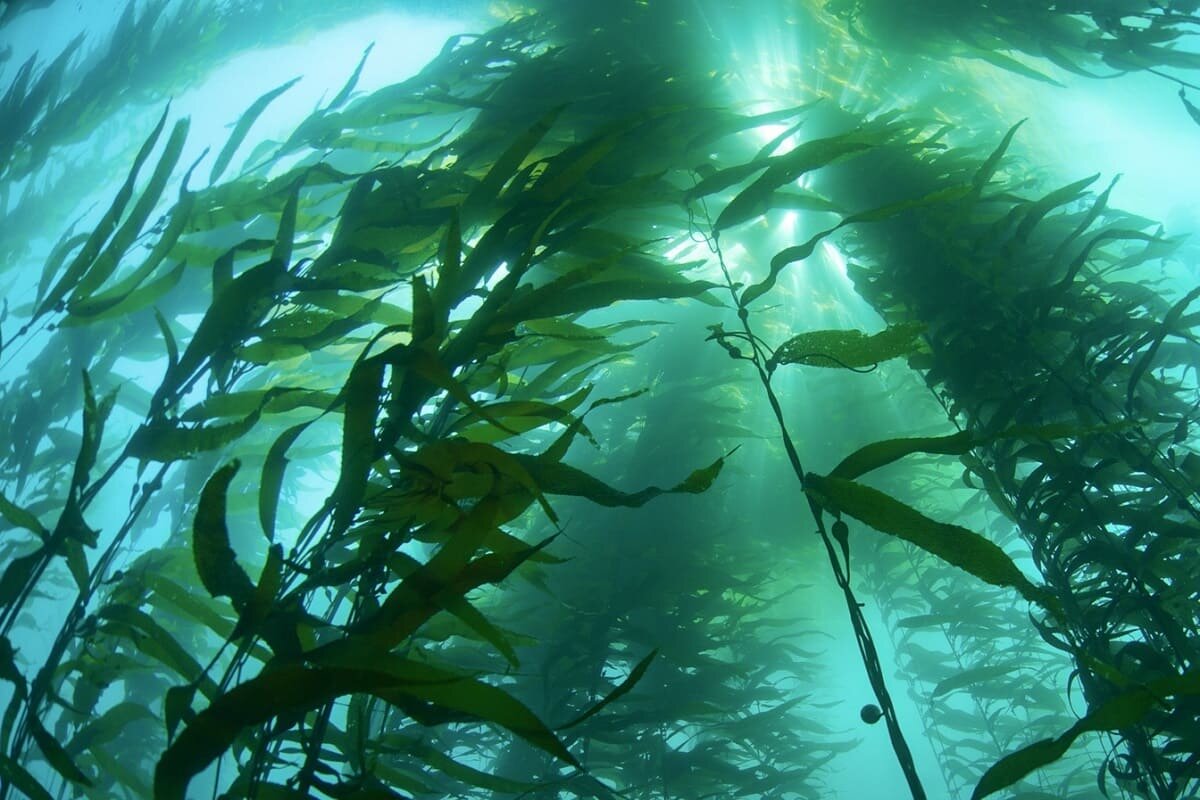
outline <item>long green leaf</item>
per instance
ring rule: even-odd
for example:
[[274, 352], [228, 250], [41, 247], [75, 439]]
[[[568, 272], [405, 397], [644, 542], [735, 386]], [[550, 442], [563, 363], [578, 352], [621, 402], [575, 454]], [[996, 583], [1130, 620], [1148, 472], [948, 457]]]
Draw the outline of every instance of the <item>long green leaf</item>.
[[967, 571], [989, 584], [1013, 588], [1029, 601], [1038, 603], [1052, 611], [1058, 611], [1057, 601], [1046, 590], [1031, 583], [1000, 547], [977, 533], [956, 525], [941, 523], [926, 517], [911, 507], [873, 488], [837, 477], [824, 477], [810, 473], [806, 477], [806, 491], [823, 506], [847, 514], [879, 531], [905, 540], [948, 563]]
[[32, 715], [27, 718], [28, 729], [46, 760], [55, 771], [65, 779], [73, 783], [91, 787], [92, 782], [88, 777], [74, 762], [63, 746], [43, 725], [37, 717]]
[[74, 288], [94, 262], [116, 227], [133, 192], [138, 173], [152, 150], [165, 124], [169, 110], [169, 105], [154, 129], [137, 154], [128, 176], [108, 209], [62, 276], [44, 298], [33, 315], [35, 319], [56, 307]]
[[845, 368], [854, 369], [872, 366], [880, 362], [911, 354], [916, 351], [920, 343], [919, 337], [926, 327], [918, 322], [890, 326], [883, 331], [869, 336], [857, 330], [828, 330], [812, 331], [793, 337], [776, 349], [768, 363], [768, 368], [773, 369], [782, 364], [798, 364], [829, 368]]
[[971, 796], [971, 800], [978, 800], [1010, 786], [1035, 770], [1055, 762], [1064, 755], [1077, 738], [1084, 733], [1098, 731], [1118, 731], [1139, 724], [1167, 698], [1174, 696], [1200, 697], [1200, 671], [1193, 671], [1183, 675], [1161, 679], [1109, 699], [1098, 708], [1093, 709], [1068, 730], [1056, 738], [1041, 740], [1002, 758], [984, 773]]
[[258, 495], [259, 518], [264, 534], [270, 542], [274, 541], [278, 504], [288, 460], [286, 455], [287, 451], [295, 441], [311, 423], [301, 423], [286, 430], [271, 446], [264, 461]]
[[872, 443], [857, 450], [845, 458], [829, 473], [830, 477], [853, 480], [868, 472], [893, 462], [907, 455], [918, 452], [954, 455], [960, 455], [970, 450], [974, 445], [975, 441], [969, 433], [964, 431], [955, 434], [939, 437], [899, 438]]
[[18, 762], [7, 755], [0, 753], [0, 776], [5, 778], [6, 783], [24, 794], [31, 800], [55, 800], [54, 796], [50, 794], [36, 778]]
[[176, 122], [153, 173], [135, 205], [105, 247], [78, 282], [72, 293], [68, 306], [83, 301], [92, 295], [112, 274], [127, 250], [134, 242], [152, 213], [181, 154], [187, 136], [189, 125], [188, 119], [184, 118]]
[[659, 652], [656, 648], [634, 666], [629, 675], [617, 686], [602, 699], [580, 715], [568, 722], [560, 726], [555, 730], [565, 730], [578, 725], [598, 713], [604, 708], [632, 690], [641, 679]]
[[931, 699], [937, 698], [943, 695], [972, 685], [1008, 675], [1022, 667], [1020, 663], [1008, 663], [1006, 664], [982, 666], [966, 670], [941, 681], [936, 685], [930, 695]]
[[155, 770], [154, 800], [185, 800], [191, 779], [223, 754], [243, 730], [267, 722], [279, 715], [305, 713], [345, 695], [365, 693], [405, 707], [414, 699], [500, 725], [578, 769], [579, 763], [533, 713], [502, 690], [466, 676], [390, 656], [378, 656], [372, 668], [337, 666], [314, 668], [287, 664], [255, 677], [216, 699], [190, 722], [161, 756]]
[[229, 485], [240, 466], [240, 462], [235, 460], [215, 472], [207, 482], [201, 494], [193, 528], [193, 559], [203, 585], [212, 597], [229, 596], [237, 608], [249, 601], [254, 591], [254, 586], [236, 559], [236, 555], [229, 543], [229, 533], [226, 522], [226, 498]]
[[281, 95], [299, 81], [301, 77], [296, 77], [269, 91], [257, 98], [238, 120], [226, 143], [220, 152], [210, 172], [209, 183], [213, 184], [218, 180], [227, 167], [236, 151], [243, 141], [254, 123], [272, 101]]

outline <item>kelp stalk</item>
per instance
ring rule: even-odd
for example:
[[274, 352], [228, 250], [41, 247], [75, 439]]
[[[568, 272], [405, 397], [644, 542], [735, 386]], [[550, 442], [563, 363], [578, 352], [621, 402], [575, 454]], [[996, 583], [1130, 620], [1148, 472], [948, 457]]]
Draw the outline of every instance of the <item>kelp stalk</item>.
[[[927, 797], [916, 768], [911, 751], [904, 737], [879, 659], [877, 649], [863, 612], [863, 604], [858, 601], [849, 581], [848, 551], [844, 571], [824, 521], [824, 511], [811, 494], [806, 494], [808, 504], [837, 583], [842, 592], [866, 672], [882, 713], [893, 749], [914, 800], [923, 800]], [[711, 236], [706, 237], [710, 248], [716, 255], [730, 293], [737, 307], [743, 334], [736, 336], [751, 345], [751, 355], [745, 355], [725, 340], [726, 333], [716, 327], [713, 336], [733, 357], [752, 361], [777, 423], [789, 462], [803, 492], [806, 487], [806, 474], [794, 442], [789, 433], [783, 411], [772, 385], [768, 363], [774, 363], [765, 351], [761, 339], [753, 332], [749, 320], [749, 310], [739, 297], [720, 248], [719, 233], [710, 223]]]

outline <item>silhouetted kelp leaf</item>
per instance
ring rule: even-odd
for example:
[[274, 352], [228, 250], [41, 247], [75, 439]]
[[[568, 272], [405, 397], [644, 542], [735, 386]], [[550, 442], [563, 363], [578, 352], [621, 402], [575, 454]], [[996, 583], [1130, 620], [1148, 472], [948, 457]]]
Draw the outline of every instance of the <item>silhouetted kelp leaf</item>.
[[[129, 282], [123, 281], [110, 290], [90, 297], [78, 304], [72, 303], [68, 308], [69, 315], [62, 323], [64, 327], [83, 325], [127, 315], [152, 305], [177, 285], [183, 277], [187, 263], [181, 260], [155, 280], [132, 285], [133, 280], [143, 281], [142, 273], [131, 275]], [[144, 266], [148, 266], [154, 256], [150, 256]]]
[[829, 473], [830, 477], [853, 480], [868, 472], [893, 462], [907, 455], [918, 452], [954, 455], [960, 455], [970, 450], [977, 443], [966, 430], [949, 436], [893, 439], [877, 442], [864, 446], [845, 458]]
[[925, 206], [953, 202], [970, 194], [973, 190], [972, 185], [952, 185], [934, 191], [921, 197], [895, 202], [846, 217], [837, 224], [813, 235], [804, 243], [786, 248], [775, 255], [771, 260], [767, 277], [745, 289], [739, 297], [739, 307], [746, 307], [774, 287], [779, 275], [789, 264], [809, 258], [820, 243], [826, 238], [846, 226], [866, 222], [879, 222], [904, 212]]
[[[246, 635], [258, 633], [270, 614], [282, 585], [284, 564], [283, 550], [282, 545], [275, 543], [270, 546], [259, 580], [253, 591], [239, 608], [239, 618], [230, 638], [239, 638]], [[267, 640], [274, 647], [278, 647], [279, 639], [271, 635]], [[294, 630], [290, 633], [289, 638], [294, 638]]]
[[170, 220], [141, 265], [131, 273], [104, 291], [84, 294], [82, 281], [68, 302], [67, 309], [70, 315], [64, 324], [79, 324], [134, 312], [151, 304], [174, 286], [182, 276], [186, 262], [182, 261], [160, 278], [143, 286], [175, 245], [187, 226], [195, 203], [195, 194], [187, 189], [192, 172], [197, 164], [193, 164], [182, 178], [177, 201], [171, 212]]
[[23, 508], [13, 503], [0, 491], [0, 514], [13, 526], [25, 529], [37, 535], [43, 540], [49, 535], [49, 531], [42, 525], [35, 515]]
[[51, 281], [61, 268], [69, 254], [89, 240], [90, 234], [86, 233], [73, 234], [74, 228], [78, 221], [77, 219], [63, 234], [48, 255], [40, 273], [36, 294], [36, 303], [40, 306], [42, 301], [50, 287]]
[[17, 697], [24, 697], [27, 692], [27, 684], [25, 679], [16, 664], [15, 657], [16, 652], [7, 636], [0, 636], [0, 679], [12, 683], [14, 688], [14, 692]]
[[492, 206], [505, 184], [517, 173], [525, 159], [551, 129], [565, 106], [557, 106], [538, 119], [531, 128], [515, 139], [493, 163], [487, 173], [471, 191], [463, 203], [463, 215], [469, 225], [482, 209]]
[[1021, 663], [1008, 663], [997, 665], [987, 665], [965, 670], [951, 677], [938, 682], [930, 694], [931, 699], [937, 698], [945, 694], [983, 682], [1008, 675], [1022, 667]]
[[204, 587], [215, 598], [227, 595], [239, 608], [250, 600], [254, 592], [254, 586], [236, 559], [236, 555], [229, 543], [229, 533], [226, 523], [226, 498], [229, 485], [240, 466], [240, 462], [235, 460], [213, 473], [201, 493], [193, 528], [193, 555], [197, 571]]
[[383, 753], [410, 756], [423, 764], [467, 785], [491, 791], [517, 794], [541, 788], [541, 784], [504, 778], [482, 771], [448, 755], [421, 738], [388, 732], [367, 743], [370, 749]]
[[556, 537], [551, 537], [533, 546], [492, 553], [469, 560], [490, 537], [488, 506], [496, 506], [491, 498], [480, 501], [474, 524], [458, 527], [430, 561], [406, 576], [392, 591], [377, 611], [353, 626], [350, 637], [317, 648], [306, 655], [312, 663], [320, 664], [326, 657], [339, 663], [349, 663], [395, 647], [443, 608], [447, 598], [461, 597], [481, 585], [499, 583], [525, 562], [535, 557]]
[[210, 679], [203, 678], [203, 667], [191, 652], [185, 647], [149, 613], [125, 604], [110, 603], [96, 613], [100, 619], [127, 632], [128, 637], [138, 651], [154, 659], [188, 681], [203, 681], [205, 691], [210, 694], [215, 692], [214, 685]]
[[286, 456], [287, 451], [294, 442], [307, 428], [310, 423], [301, 423], [288, 429], [273, 442], [264, 460], [258, 496], [259, 517], [263, 532], [269, 541], [274, 541], [276, 519], [279, 500], [286, 468], [289, 462]]
[[1010, 786], [1031, 772], [1054, 762], [1061, 758], [1079, 736], [1086, 732], [1103, 731], [1119, 731], [1142, 723], [1145, 717], [1165, 702], [1165, 698], [1177, 696], [1200, 697], [1200, 673], [1194, 671], [1181, 675], [1156, 680], [1107, 700], [1097, 708], [1093, 708], [1069, 729], [1056, 738], [1041, 740], [1003, 757], [984, 773], [971, 796], [971, 800], [978, 800]]
[[[196, 592], [191, 581], [176, 580], [154, 571], [148, 571], [143, 578], [147, 587], [153, 591], [156, 605], [167, 608], [171, 608], [173, 612], [204, 626], [223, 639], [231, 638], [235, 622], [229, 618], [228, 609], [224, 604], [211, 599], [201, 592]], [[264, 650], [261, 654], [263, 662], [269, 659], [269, 654]], [[185, 558], [189, 562], [193, 560], [189, 551]]]
[[293, 182], [280, 215], [280, 220], [271, 253], [271, 261], [280, 265], [285, 272], [291, 267], [292, 254], [295, 243], [295, 235], [299, 204], [300, 193], [308, 177], [308, 172], [302, 172]]
[[151, 412], [160, 410], [176, 402], [180, 391], [190, 384], [200, 369], [215, 356], [221, 356], [232, 351], [232, 347], [248, 336], [260, 319], [273, 307], [277, 296], [292, 287], [292, 279], [281, 263], [270, 260], [250, 268], [214, 292], [213, 302], [206, 311], [174, 369], [169, 369], [155, 394]]
[[154, 800], [185, 800], [189, 780], [223, 754], [244, 729], [263, 724], [280, 715], [306, 712], [346, 695], [364, 693], [413, 712], [421, 704], [497, 724], [576, 768], [582, 768], [552, 732], [527, 708], [502, 690], [457, 673], [387, 655], [378, 656], [370, 669], [339, 666], [315, 668], [287, 664], [251, 679], [214, 700], [188, 724], [160, 758], [155, 770]]
[[137, 175], [153, 148], [165, 124], [169, 110], [168, 106], [151, 134], [144, 143], [135, 158], [127, 179], [119, 190], [112, 204], [69, 265], [64, 274], [42, 300], [33, 315], [35, 319], [55, 308], [73, 290], [84, 275], [93, 264], [116, 227], [133, 192]]
[[[432, 299], [433, 305], [447, 315], [459, 296], [458, 284], [462, 266], [462, 250], [463, 246], [460, 213], [459, 209], [453, 209], [447, 229], [440, 248], [440, 265]], [[445, 326], [445, 319], [441, 325]]]
[[[523, 433], [554, 422], [569, 424], [574, 420], [573, 410], [584, 401], [594, 387], [586, 386], [571, 396], [557, 403], [549, 403], [529, 400], [525, 401], [508, 401], [486, 404], [481, 407], [508, 430]], [[473, 412], [461, 416], [448, 427], [447, 434], [463, 432], [473, 441], [491, 443], [514, 435], [491, 425], [484, 427], [479, 423], [487, 422]]]
[[38, 569], [44, 558], [48, 557], [49, 551], [44, 545], [35, 551], [9, 560], [0, 576], [0, 608], [7, 608], [17, 601]]
[[1134, 412], [1134, 398], [1138, 384], [1154, 359], [1155, 355], [1168, 335], [1182, 333], [1178, 330], [1180, 320], [1186, 310], [1200, 295], [1200, 286], [1187, 293], [1184, 297], [1174, 304], [1157, 327], [1146, 350], [1141, 354], [1131, 373], [1127, 384], [1126, 401], [1126, 409], [1130, 416], [1136, 416]]
[[370, 42], [364, 50], [355, 68], [347, 81], [325, 110], [330, 111], [338, 109], [349, 100], [360, 77], [366, 61], [373, 49], [375, 42]]
[[77, 497], [87, 487], [90, 472], [95, 464], [103, 434], [104, 425], [116, 401], [116, 392], [111, 392], [97, 403], [89, 374], [85, 369], [82, 373], [82, 382], [84, 399], [81, 444], [72, 475], [71, 490]]
[[154, 311], [156, 323], [163, 338], [164, 346], [167, 352], [167, 368], [166, 373], [171, 374], [177, 367], [179, 359], [179, 354], [177, 342], [166, 320], [156, 307]]
[[46, 760], [55, 771], [69, 782], [86, 786], [93, 786], [92, 782], [84, 772], [78, 767], [57, 738], [49, 732], [35, 715], [29, 715], [26, 719], [29, 732], [41, 751]]
[[1058, 606], [1053, 595], [1029, 582], [1012, 560], [1002, 549], [987, 539], [963, 527], [934, 521], [907, 505], [873, 488], [837, 477], [824, 477], [810, 473], [806, 477], [806, 490], [822, 507], [847, 514], [881, 532], [896, 536], [913, 544], [944, 561], [968, 572], [987, 583], [1016, 589], [1025, 598], [1057, 614]]
[[658, 649], [654, 649], [634, 666], [629, 675], [617, 686], [603, 698], [583, 713], [565, 724], [558, 726], [556, 730], [565, 730], [576, 726], [600, 712], [605, 707], [631, 691], [641, 679], [658, 653]]
[[789, 153], [769, 159], [766, 172], [730, 201], [713, 225], [715, 231], [719, 231], [766, 213], [771, 207], [770, 201], [776, 190], [796, 180], [806, 173], [833, 163], [848, 156], [868, 150], [882, 142], [886, 138], [881, 131], [872, 135], [857, 131], [842, 135], [809, 141], [796, 146]]
[[519, 322], [573, 314], [607, 307], [623, 300], [645, 300], [676, 299], [698, 297], [718, 285], [707, 281], [690, 281], [683, 279], [662, 280], [651, 278], [604, 280], [602, 271], [580, 270], [550, 282], [544, 286], [515, 294], [512, 300], [500, 311], [495, 324], [506, 327], [514, 326]]
[[334, 529], [343, 532], [349, 526], [360, 507], [366, 488], [370, 467], [376, 458], [376, 421], [379, 409], [385, 363], [376, 356], [358, 360], [351, 369], [343, 391], [345, 400], [341, 453], [341, 469], [338, 480], [331, 495]]
[[130, 213], [113, 234], [104, 249], [96, 258], [71, 292], [68, 308], [90, 297], [112, 275], [125, 253], [141, 233], [143, 227], [153, 211], [180, 156], [188, 131], [188, 120], [184, 118], [176, 123], [155, 169]]
[[1181, 85], [1177, 93], [1189, 115], [1196, 124], [1200, 125], [1200, 108], [1187, 99], [1185, 88]]
[[1016, 242], [1024, 242], [1036, 227], [1045, 217], [1052, 210], [1080, 198], [1085, 190], [1099, 178], [1100, 172], [1057, 189], [1034, 201], [1014, 207], [1013, 213], [1021, 218], [1013, 237]]
[[[529, 196], [539, 202], [549, 204], [558, 203], [573, 189], [584, 180], [588, 172], [611, 153], [619, 141], [633, 124], [626, 122], [614, 129], [573, 146], [548, 159], [544, 170], [529, 190]], [[548, 114], [551, 125], [554, 118]]]
[[263, 94], [252, 103], [237, 121], [226, 143], [217, 157], [210, 172], [209, 179], [210, 184], [216, 183], [227, 167], [236, 151], [248, 133], [252, 125], [272, 101], [281, 95], [299, 81], [301, 77], [296, 77]]
[[1003, 157], [1020, 127], [1025, 123], [1026, 119], [1023, 119], [1011, 126], [998, 145], [976, 171], [972, 179], [972, 191], [976, 196], [980, 195], [987, 184], [993, 177]]
[[243, 419], [228, 424], [190, 427], [181, 426], [162, 418], [153, 420], [142, 425], [135, 431], [128, 444], [127, 455], [145, 461], [168, 462], [190, 458], [196, 454], [222, 448], [241, 438], [258, 422], [260, 411], [256, 410]]
[[514, 668], [519, 668], [520, 662], [515, 650], [505, 634], [465, 598], [457, 596], [449, 596], [439, 599], [444, 608], [460, 620], [502, 654], [508, 663]]
[[196, 690], [196, 686], [192, 684], [173, 686], [166, 691], [163, 703], [163, 716], [167, 733], [168, 743], [172, 740], [179, 725], [184, 722], [190, 722], [195, 716], [192, 705]]
[[667, 489], [651, 486], [632, 493], [620, 491], [579, 469], [541, 456], [533, 456], [525, 454], [511, 454], [527, 471], [544, 494], [579, 496], [608, 507], [638, 507], [663, 494], [674, 493], [701, 493], [707, 490], [719, 474], [731, 451], [706, 467], [696, 470], [683, 481], [671, 488]]
[[6, 754], [0, 753], [0, 773], [12, 787], [24, 793], [31, 800], [55, 800], [54, 796], [49, 793], [43, 786], [41, 782], [30, 773], [19, 763]]
[[[489, 620], [462, 595], [438, 592], [437, 601], [446, 611], [455, 616], [483, 640], [489, 643], [501, 653], [512, 667], [517, 668], [520, 662], [515, 650], [505, 633]], [[407, 564], [408, 575], [412, 575], [422, 569], [422, 563], [398, 551], [389, 558], [389, 565], [394, 571], [397, 563]]]
[[919, 337], [926, 327], [918, 322], [890, 326], [883, 331], [869, 336], [857, 330], [831, 330], [813, 331], [798, 335], [780, 345], [768, 361], [768, 369], [772, 370], [782, 364], [800, 364], [819, 367], [852, 369], [872, 366], [880, 362], [913, 353], [920, 345]]

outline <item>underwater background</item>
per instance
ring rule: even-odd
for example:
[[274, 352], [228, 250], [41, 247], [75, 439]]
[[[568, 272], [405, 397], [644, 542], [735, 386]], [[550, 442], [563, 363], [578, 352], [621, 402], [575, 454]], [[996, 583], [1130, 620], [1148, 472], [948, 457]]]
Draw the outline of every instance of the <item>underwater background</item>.
[[457, 0], [8, 1], [0, 10], [0, 799], [785, 798], [1200, 798], [1200, 392], [1200, 202], [1200, 0]]

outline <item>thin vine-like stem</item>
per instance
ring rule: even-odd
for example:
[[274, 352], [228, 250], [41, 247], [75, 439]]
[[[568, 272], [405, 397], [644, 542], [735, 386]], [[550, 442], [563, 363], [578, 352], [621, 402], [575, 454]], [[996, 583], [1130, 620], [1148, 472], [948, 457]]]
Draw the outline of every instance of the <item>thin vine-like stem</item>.
[[[809, 507], [838, 585], [842, 591], [864, 667], [885, 721], [891, 743], [914, 800], [924, 800], [927, 796], [919, 777], [911, 751], [904, 737], [886, 681], [875, 644], [863, 612], [863, 604], [858, 601], [850, 584], [848, 563], [843, 567], [825, 525], [823, 508], [811, 497], [806, 495]], [[736, 308], [744, 334], [713, 334], [719, 340], [725, 335], [733, 335], [751, 345], [752, 353], [744, 359], [751, 361], [755, 367], [778, 426], [787, 457], [803, 491], [806, 481], [803, 465], [787, 426], [781, 405], [772, 385], [765, 345], [750, 326], [748, 309], [740, 301], [736, 287], [723, 256], [718, 236], [709, 218], [708, 225], [711, 235], [704, 237], [710, 249], [715, 255]], [[703, 213], [708, 217], [706, 206]]]

